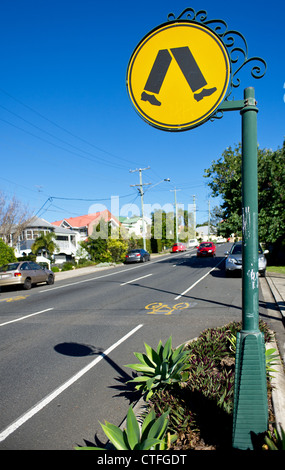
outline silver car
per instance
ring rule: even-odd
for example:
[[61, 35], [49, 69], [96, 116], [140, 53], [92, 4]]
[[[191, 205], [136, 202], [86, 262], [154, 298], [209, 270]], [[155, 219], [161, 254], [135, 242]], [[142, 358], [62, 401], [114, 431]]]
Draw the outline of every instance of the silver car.
[[9, 263], [4, 265], [0, 267], [0, 286], [17, 285], [22, 285], [24, 289], [30, 289], [34, 283], [35, 284], [45, 282], [50, 285], [54, 283], [54, 273], [48, 269], [47, 269], [32, 261], [24, 261], [20, 262]]
[[[243, 243], [239, 242], [234, 243], [229, 252], [224, 252], [227, 256], [225, 264], [226, 274], [228, 275], [233, 272], [242, 271], [242, 244]], [[265, 276], [266, 269], [267, 263], [266, 257], [264, 255], [268, 253], [268, 250], [263, 251], [259, 244], [258, 253], [258, 269], [261, 276]]]

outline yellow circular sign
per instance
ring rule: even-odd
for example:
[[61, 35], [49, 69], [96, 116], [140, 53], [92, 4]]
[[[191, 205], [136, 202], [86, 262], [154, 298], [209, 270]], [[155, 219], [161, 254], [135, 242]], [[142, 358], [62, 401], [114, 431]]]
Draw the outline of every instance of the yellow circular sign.
[[144, 120], [153, 126], [163, 130], [172, 131], [183, 131], [201, 125], [213, 114], [224, 98], [230, 80], [230, 62], [226, 48], [218, 36], [211, 30], [205, 26], [189, 21], [165, 23], [149, 33], [138, 45], [134, 51], [129, 62], [127, 72], [127, 89], [132, 102], [136, 110]]

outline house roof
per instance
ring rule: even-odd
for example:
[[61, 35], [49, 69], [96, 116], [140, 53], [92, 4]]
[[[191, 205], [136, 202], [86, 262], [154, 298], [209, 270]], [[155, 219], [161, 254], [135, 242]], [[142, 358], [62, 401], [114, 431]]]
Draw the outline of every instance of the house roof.
[[42, 227], [53, 228], [51, 223], [50, 223], [44, 219], [34, 216], [29, 222], [27, 226], [28, 227]]
[[66, 218], [62, 220], [58, 221], [52, 222], [52, 225], [58, 226], [62, 226], [63, 222], [65, 222], [70, 225], [70, 227], [74, 228], [87, 227], [92, 223], [93, 223], [97, 220], [99, 221], [100, 218], [104, 218], [105, 221], [112, 219], [113, 219], [119, 223], [119, 221], [112, 215], [110, 211], [106, 209], [106, 210], [103, 211], [81, 216], [75, 217]]

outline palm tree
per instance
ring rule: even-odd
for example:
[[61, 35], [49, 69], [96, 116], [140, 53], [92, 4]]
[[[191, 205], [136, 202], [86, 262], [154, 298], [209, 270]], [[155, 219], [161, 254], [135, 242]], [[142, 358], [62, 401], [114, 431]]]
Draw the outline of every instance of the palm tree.
[[56, 236], [53, 232], [48, 232], [47, 234], [41, 233], [41, 234], [35, 241], [31, 247], [32, 252], [37, 255], [40, 251], [42, 253], [44, 252], [51, 256], [58, 248], [58, 247], [54, 241], [54, 240]]

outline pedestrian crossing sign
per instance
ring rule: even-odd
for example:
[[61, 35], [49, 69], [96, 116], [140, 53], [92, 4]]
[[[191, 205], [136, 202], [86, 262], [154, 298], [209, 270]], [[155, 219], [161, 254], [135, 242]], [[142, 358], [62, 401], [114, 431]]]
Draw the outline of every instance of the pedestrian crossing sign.
[[201, 125], [211, 117], [224, 99], [230, 80], [230, 62], [227, 50], [224, 44], [214, 31], [203, 25], [190, 21], [173, 21], [162, 25], [155, 29], [145, 36], [135, 49], [128, 64], [126, 81], [128, 93], [135, 109], [144, 120], [153, 126], [166, 131], [184, 131]]

